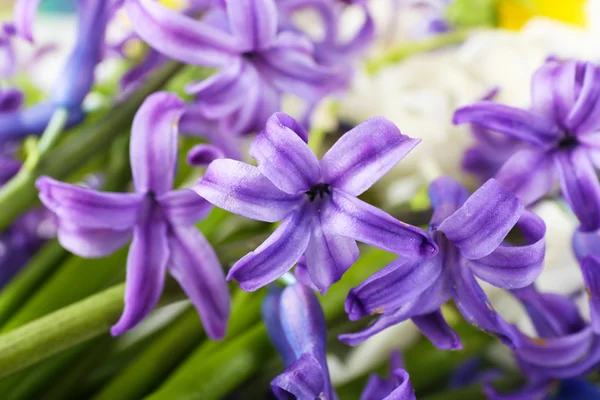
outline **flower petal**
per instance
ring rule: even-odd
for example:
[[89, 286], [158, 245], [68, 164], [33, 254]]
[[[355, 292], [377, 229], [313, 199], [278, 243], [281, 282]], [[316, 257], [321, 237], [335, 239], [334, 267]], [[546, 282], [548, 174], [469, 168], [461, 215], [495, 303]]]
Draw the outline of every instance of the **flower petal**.
[[452, 282], [451, 290], [457, 307], [461, 313], [468, 322], [485, 331], [498, 337], [503, 343], [512, 348], [518, 346], [521, 340], [520, 333], [516, 327], [507, 323], [493, 308], [487, 296], [480, 286], [476, 281], [468, 267], [459, 263], [452, 266], [451, 278]]
[[127, 244], [132, 239], [133, 229], [118, 230], [95, 228], [84, 228], [66, 221], [60, 221], [57, 230], [57, 238], [62, 247], [74, 254], [84, 258], [100, 258], [108, 256]]
[[517, 152], [505, 163], [497, 174], [495, 179], [516, 195], [525, 205], [529, 205], [540, 199], [550, 191], [557, 179], [556, 169], [552, 157], [545, 152], [534, 149], [524, 149]]
[[281, 191], [276, 187], [255, 167], [238, 161], [226, 159], [217, 159], [210, 164], [205, 175], [193, 189], [197, 193], [211, 203], [218, 207], [245, 217], [262, 221], [271, 222], [280, 221], [292, 212], [304, 198], [304, 194], [293, 196]]
[[437, 179], [429, 185], [428, 193], [433, 210], [433, 213], [430, 224], [430, 229], [436, 229], [446, 219], [456, 212], [465, 202], [469, 196], [467, 189], [459, 182], [448, 176], [444, 176]]
[[563, 129], [567, 128], [565, 122], [575, 103], [578, 97], [578, 92], [582, 82], [578, 82], [584, 74], [585, 63], [578, 61], [559, 61], [549, 60], [533, 74], [531, 87], [532, 93], [532, 109], [552, 120]]
[[530, 244], [521, 246], [501, 245], [490, 254], [480, 259], [465, 262], [475, 275], [497, 287], [508, 289], [522, 288], [534, 282], [541, 273], [544, 265], [545, 249], [544, 235], [546, 230], [544, 221], [532, 212], [526, 210], [517, 225], [523, 232], [524, 236], [529, 239]]
[[319, 399], [324, 390], [324, 386], [325, 382], [324, 373], [317, 359], [310, 354], [303, 354], [299, 359], [286, 368], [284, 372], [271, 381], [271, 387], [276, 398], [280, 400], [288, 400], [292, 399], [305, 400]]
[[226, 32], [209, 25], [173, 11], [152, 0], [126, 0], [126, 11], [136, 33], [153, 48], [165, 55], [185, 63], [206, 66], [226, 66], [238, 59], [238, 46], [236, 38]]
[[532, 364], [542, 367], [554, 368], [557, 367], [566, 367], [578, 362], [585, 358], [594, 343], [594, 334], [590, 328], [585, 328], [578, 332], [568, 335], [552, 338], [532, 339], [534, 340], [524, 341], [517, 351], [517, 355], [526, 362]]
[[340, 280], [343, 275], [359, 257], [359, 250], [357, 244], [353, 239], [341, 236], [331, 232], [325, 229], [321, 221], [321, 214], [317, 212], [311, 225], [311, 236], [305, 253], [307, 268], [311, 280], [318, 289], [323, 293], [334, 283]]
[[283, 290], [279, 285], [269, 285], [267, 294], [263, 301], [261, 309], [261, 314], [266, 327], [269, 338], [271, 342], [275, 347], [281, 356], [284, 362], [284, 365], [290, 365], [295, 361], [296, 357], [285, 336], [285, 333], [281, 324], [280, 305], [281, 294]]
[[461, 350], [463, 347], [460, 339], [457, 333], [449, 326], [441, 312], [439, 309], [438, 310], [428, 314], [419, 315], [412, 317], [412, 320], [419, 329], [438, 349], [447, 350]]
[[420, 141], [420, 139], [414, 139], [402, 134], [392, 122], [382, 117], [376, 117], [366, 121], [344, 134], [323, 157], [321, 164], [323, 179], [327, 183], [350, 194], [357, 196], [363, 193], [401, 161]]
[[130, 156], [134, 185], [138, 193], [154, 192], [156, 195], [160, 195], [172, 189], [177, 159], [177, 127], [178, 121], [184, 111], [184, 102], [175, 95], [164, 92], [158, 92], [148, 97], [137, 112], [133, 121], [130, 145]]
[[120, 230], [130, 229], [136, 224], [138, 210], [142, 200], [142, 195], [123, 193], [106, 193], [58, 181], [42, 175], [36, 182], [36, 186], [40, 192], [39, 197], [43, 204], [51, 211], [56, 214], [60, 221], [67, 222], [78, 227], [90, 229], [90, 228]]
[[600, 258], [591, 255], [583, 258], [581, 262], [581, 267], [586, 287], [586, 293], [587, 291], [590, 306], [591, 320], [591, 325], [595, 333], [600, 333]]
[[190, 189], [176, 190], [170, 191], [157, 199], [167, 220], [173, 225], [191, 225], [204, 219], [209, 213], [212, 208], [211, 204], [192, 190]]
[[469, 259], [476, 259], [484, 257], [496, 249], [515, 225], [523, 212], [524, 206], [515, 195], [494, 179], [490, 179], [468, 198], [462, 207], [440, 224], [438, 230], [442, 231], [453, 244], [460, 249], [463, 256]]
[[186, 157], [186, 161], [189, 165], [196, 166], [207, 166], [213, 161], [220, 158], [226, 158], [226, 157], [221, 148], [210, 144], [199, 144], [191, 148]]
[[306, 37], [290, 31], [286, 31], [279, 34], [274, 45], [267, 51], [262, 52], [255, 62], [262, 74], [274, 87], [283, 92], [291, 93], [307, 101], [314, 101], [319, 100], [327, 94], [337, 88], [338, 77], [340, 70], [335, 68], [324, 66], [317, 63], [313, 55], [313, 47]]
[[233, 265], [228, 274], [227, 280], [236, 279], [243, 290], [248, 291], [253, 291], [275, 280], [291, 269], [300, 258], [307, 248], [310, 236], [310, 229], [311, 215], [306, 213], [304, 209], [294, 211], [284, 219], [279, 227], [254, 251], [245, 256]]
[[554, 144], [559, 137], [560, 131], [557, 125], [550, 120], [538, 114], [525, 110], [508, 106], [490, 101], [481, 101], [474, 104], [460, 108], [455, 113], [453, 119], [454, 124], [459, 124], [470, 123], [478, 125], [486, 129], [506, 134], [532, 144], [544, 147]]
[[594, 231], [600, 229], [600, 184], [593, 165], [584, 147], [561, 151], [556, 153], [555, 160], [559, 174], [563, 195], [580, 222], [582, 231]]
[[277, 187], [287, 193], [292, 194], [308, 191], [319, 180], [321, 173], [319, 163], [317, 158], [309, 147], [301, 138], [302, 132], [297, 133], [292, 129], [298, 125], [291, 123], [291, 118], [280, 118], [280, 114], [276, 113], [267, 122], [266, 127], [256, 138], [250, 146], [249, 153], [258, 163], [259, 170]]
[[150, 313], [157, 303], [161, 295], [164, 286], [166, 266], [169, 259], [169, 249], [167, 239], [167, 225], [160, 217], [160, 209], [149, 202], [144, 205], [146, 208], [142, 213], [140, 220], [134, 230], [134, 238], [129, 251], [127, 266], [125, 301], [125, 308], [120, 319], [111, 329], [111, 335], [116, 336], [120, 335], [133, 328], [138, 324]]
[[230, 311], [230, 297], [223, 270], [214, 250], [198, 230], [193, 226], [171, 226], [168, 242], [170, 251], [169, 270], [172, 276], [177, 280], [200, 314], [204, 326], [208, 336], [212, 339], [219, 339], [225, 336], [227, 323]]
[[416, 298], [435, 282], [442, 272], [442, 255], [428, 260], [413, 259], [402, 257], [397, 259], [374, 274], [358, 286], [350, 290], [345, 301], [345, 310], [351, 320], [356, 320], [368, 315], [390, 313]]
[[274, 0], [226, 0], [227, 7], [227, 11], [232, 32], [241, 43], [240, 50], [245, 52], [261, 50], [270, 47], [275, 40], [278, 26], [278, 10]]
[[331, 207], [327, 207], [323, 220], [329, 230], [343, 236], [392, 252], [409, 257], [433, 257], [437, 252], [437, 244], [421, 229], [401, 222], [381, 210], [339, 190], [334, 189], [331, 195]]
[[14, 7], [14, 22], [17, 33], [27, 40], [33, 43], [33, 27], [38, 5], [41, 0], [16, 0]]
[[598, 136], [593, 133], [597, 133], [600, 127], [600, 69], [592, 63], [585, 63], [582, 86], [579, 94], [572, 108], [570, 110], [566, 122], [569, 131], [580, 137], [585, 136]]

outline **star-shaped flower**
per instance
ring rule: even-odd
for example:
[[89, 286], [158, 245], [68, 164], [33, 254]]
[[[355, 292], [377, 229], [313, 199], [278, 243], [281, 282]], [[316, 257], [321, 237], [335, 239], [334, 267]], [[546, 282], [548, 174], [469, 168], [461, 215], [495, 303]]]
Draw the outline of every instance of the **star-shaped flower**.
[[212, 338], [224, 337], [230, 306], [229, 295], [223, 272], [214, 250], [193, 224], [206, 216], [211, 205], [189, 189], [172, 190], [177, 158], [177, 122], [184, 110], [184, 103], [174, 95], [160, 92], [148, 97], [137, 113], [133, 123], [130, 146], [131, 160], [135, 193], [104, 193], [57, 181], [48, 177], [39, 177], [37, 184], [42, 202], [57, 215], [58, 223], [58, 239], [65, 248], [80, 256], [90, 258], [106, 256], [127, 244], [134, 237], [128, 255], [125, 300], [125, 309], [120, 321], [111, 329], [112, 335], [119, 335], [134, 327], [150, 313], [161, 296], [167, 269], [179, 283], [199, 312], [208, 335]]
[[314, 285], [323, 291], [340, 278], [359, 256], [358, 241], [409, 257], [433, 257], [437, 252], [437, 246], [423, 230], [406, 224], [357, 198], [401, 160], [420, 141], [403, 135], [393, 123], [381, 117], [368, 120], [345, 134], [319, 161], [307, 145], [308, 135], [299, 123], [286, 114], [276, 113], [268, 121], [266, 127], [251, 144], [249, 153], [258, 163], [258, 167], [228, 159], [219, 159], [211, 163], [204, 177], [193, 190], [218, 207], [249, 218], [269, 222], [282, 221], [272, 235], [254, 251], [239, 260], [229, 271], [228, 279], [236, 279], [245, 291], [255, 290], [273, 281], [288, 271], [305, 254], [308, 272]]

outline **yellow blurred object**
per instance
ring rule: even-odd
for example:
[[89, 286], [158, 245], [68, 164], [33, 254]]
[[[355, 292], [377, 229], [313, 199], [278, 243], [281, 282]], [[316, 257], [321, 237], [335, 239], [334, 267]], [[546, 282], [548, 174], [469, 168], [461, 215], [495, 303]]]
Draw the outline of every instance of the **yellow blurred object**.
[[514, 0], [501, 0], [498, 7], [499, 19], [499, 25], [504, 28], [517, 30], [521, 28], [529, 19], [535, 16], [543, 16], [580, 26], [586, 26], [586, 13], [585, 8], [586, 4], [586, 0], [530, 0], [532, 10], [520, 5]]
[[159, 0], [160, 3], [167, 7], [172, 9], [179, 10], [183, 9], [187, 1], [183, 0]]

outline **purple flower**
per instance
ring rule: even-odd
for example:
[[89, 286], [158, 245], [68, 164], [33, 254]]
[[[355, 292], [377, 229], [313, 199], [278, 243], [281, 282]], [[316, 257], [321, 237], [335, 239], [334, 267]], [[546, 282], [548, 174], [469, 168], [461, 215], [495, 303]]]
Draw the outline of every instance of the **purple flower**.
[[13, 43], [13, 39], [17, 32], [13, 23], [4, 23], [0, 32], [0, 79], [6, 79], [11, 77], [14, 75], [16, 68], [16, 57]]
[[600, 69], [591, 63], [576, 61], [563, 62], [549, 59], [535, 74], [532, 81], [532, 110], [524, 110], [487, 101], [483, 101], [457, 110], [454, 117], [454, 124], [473, 123], [484, 128], [511, 136], [529, 145], [512, 156], [497, 174], [496, 178], [514, 192], [528, 206], [550, 191], [558, 176], [562, 189], [563, 195], [580, 221], [583, 230], [590, 231], [600, 229], [600, 187], [593, 163], [600, 147], [600, 102], [597, 97], [600, 92]]
[[176, 13], [151, 0], [127, 0], [125, 4], [136, 33], [154, 49], [167, 56], [189, 64], [223, 68], [218, 73], [203, 81], [189, 85], [186, 91], [196, 96], [196, 105], [205, 119], [224, 121], [227, 131], [237, 133], [259, 131], [269, 116], [280, 109], [281, 93], [292, 93], [310, 103], [317, 101], [332, 90], [337, 71], [317, 64], [313, 56], [313, 45], [307, 38], [293, 31], [279, 31], [278, 26], [278, 7], [274, 0], [225, 0], [226, 8], [216, 7], [207, 12], [202, 21], [197, 21], [185, 15]]
[[[66, 108], [70, 111], [67, 126], [72, 126], [78, 123], [85, 117], [80, 108], [81, 103], [93, 85], [95, 67], [102, 57], [106, 29], [113, 1], [101, 0], [78, 0], [77, 4], [78, 16], [78, 34], [75, 46], [63, 70], [62, 77], [54, 86], [50, 100], [32, 107], [9, 113], [0, 114], [0, 141], [15, 140], [31, 134], [40, 134], [44, 131], [54, 112], [58, 108]], [[17, 33], [29, 40], [34, 40], [32, 35], [34, 18], [39, 0], [19, 0], [15, 6], [15, 24]]]
[[538, 334], [539, 338], [530, 338], [526, 337], [519, 348], [513, 350], [521, 368], [527, 377], [528, 381], [527, 385], [515, 393], [505, 396], [498, 394], [490, 384], [486, 388], [486, 393], [490, 399], [523, 399], [542, 398], [549, 393], [552, 386], [552, 380], [574, 378], [587, 374], [600, 363], [600, 339], [583, 320], [579, 314], [573, 301], [565, 297], [558, 295], [538, 292], [532, 286], [514, 292], [516, 296], [524, 305]]
[[147, 316], [156, 304], [161, 294], [167, 269], [179, 283], [199, 312], [208, 335], [212, 338], [224, 337], [229, 310], [229, 296], [223, 272], [214, 250], [193, 224], [206, 216], [211, 206], [191, 190], [172, 190], [177, 158], [177, 122], [184, 110], [184, 103], [175, 96], [167, 93], [157, 93], [148, 97], [135, 116], [130, 143], [131, 161], [135, 193], [104, 193], [56, 181], [48, 177], [39, 177], [37, 184], [42, 202], [57, 215], [58, 223], [58, 239], [65, 248], [80, 256], [90, 258], [107, 256], [126, 244], [133, 238], [127, 262], [127, 286], [125, 296], [125, 309], [120, 321], [111, 329], [112, 335], [118, 335], [132, 328]]
[[393, 252], [413, 257], [431, 257], [437, 253], [437, 247], [425, 232], [420, 229], [403, 223], [375, 207], [363, 202], [356, 197], [365, 191], [400, 161], [420, 141], [405, 136], [389, 121], [381, 117], [368, 120], [345, 134], [319, 161], [307, 145], [307, 132], [291, 116], [277, 112], [268, 121], [265, 129], [259, 134], [250, 147], [249, 154], [257, 160], [258, 167], [229, 159], [220, 159], [211, 163], [204, 177], [194, 189], [199, 194], [214, 205], [245, 217], [268, 222], [283, 221], [269, 238], [255, 250], [238, 261], [229, 271], [228, 279], [236, 279], [244, 290], [253, 291], [273, 281], [285, 273], [305, 254], [308, 273], [313, 283], [322, 291], [338, 280], [359, 256], [358, 241]]
[[580, 264], [583, 275], [590, 306], [591, 318], [591, 325], [595, 333], [600, 334], [600, 231], [592, 232], [585, 232], [575, 231], [573, 238], [573, 250]]
[[272, 288], [263, 303], [262, 312], [270, 339], [282, 357], [286, 368], [284, 372], [271, 381], [271, 387], [276, 397], [281, 400], [296, 398], [300, 400], [313, 400], [318, 398], [331, 399], [337, 398], [332, 387], [326, 361], [326, 327], [325, 318], [318, 299], [310, 289], [299, 282], [282, 290], [278, 288]]
[[400, 353], [395, 351], [391, 354], [390, 361], [390, 377], [387, 379], [383, 379], [376, 374], [372, 374], [369, 378], [361, 394], [360, 400], [412, 400], [416, 399], [412, 385], [409, 379], [408, 373], [404, 370]]
[[[475, 276], [498, 287], [510, 289], [527, 286], [540, 274], [543, 264], [545, 249], [545, 223], [532, 212], [525, 211], [522, 203], [506, 188], [495, 180], [490, 180], [469, 197], [465, 188], [453, 179], [444, 177], [433, 182], [428, 190], [434, 212], [428, 229], [441, 250], [436, 257], [426, 260], [417, 260], [402, 258], [385, 267], [350, 292], [346, 300], [345, 309], [352, 321], [368, 315], [381, 315], [375, 322], [360, 333], [342, 335], [339, 339], [349, 344], [357, 344], [388, 327], [410, 318], [437, 347], [444, 349], [454, 349], [461, 348], [459, 339], [445, 321], [439, 308], [452, 297], [459, 310], [467, 320], [482, 329], [498, 336], [508, 345], [514, 345], [521, 339], [515, 327], [507, 323], [493, 308], [489, 300], [476, 280]], [[520, 246], [502, 244], [507, 235], [516, 225], [530, 244]]]

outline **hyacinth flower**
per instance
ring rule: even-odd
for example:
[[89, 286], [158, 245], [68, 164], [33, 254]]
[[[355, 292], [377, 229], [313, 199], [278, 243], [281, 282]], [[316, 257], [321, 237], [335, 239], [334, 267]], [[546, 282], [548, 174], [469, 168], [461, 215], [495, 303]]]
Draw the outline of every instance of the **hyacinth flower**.
[[[514, 349], [514, 354], [521, 368], [528, 380], [527, 384], [517, 392], [504, 396], [498, 393], [491, 385], [487, 385], [486, 392], [491, 399], [529, 399], [544, 398], [552, 391], [554, 382], [559, 379], [573, 380], [591, 372], [600, 362], [600, 337], [594, 333], [592, 329], [581, 317], [574, 302], [569, 298], [554, 294], [540, 293], [532, 286], [514, 292], [515, 296], [519, 299], [524, 306], [538, 334], [539, 338], [532, 338], [526, 337], [521, 347]], [[586, 390], [579, 385], [573, 386], [573, 382], [566, 381], [567, 387], [561, 387], [559, 392], [567, 389], [574, 390]]]
[[[42, 134], [56, 110], [62, 108], [68, 110], [67, 126], [72, 126], [80, 122], [85, 117], [80, 105], [94, 83], [94, 72], [96, 65], [100, 62], [104, 46], [105, 34], [112, 7], [116, 0], [77, 0], [78, 32], [75, 46], [61, 74], [62, 78], [55, 83], [49, 100], [31, 107], [10, 113], [0, 114], [0, 141], [16, 140], [32, 134]], [[17, 34], [31, 41], [33, 40], [33, 24], [36, 11], [39, 0], [19, 0], [15, 7], [15, 23]]]
[[597, 97], [600, 92], [600, 69], [591, 63], [579, 61], [561, 61], [550, 59], [534, 75], [532, 81], [532, 105], [530, 111], [488, 101], [483, 101], [458, 109], [454, 116], [454, 124], [471, 123], [513, 137], [527, 144], [527, 148], [520, 150], [509, 159], [498, 173], [495, 178], [515, 193], [528, 206], [549, 192], [558, 178], [565, 198], [581, 223], [581, 230], [592, 231], [600, 228], [600, 185], [593, 165], [598, 155], [600, 135], [600, 102]]
[[258, 162], [258, 167], [230, 159], [220, 159], [212, 162], [194, 190], [211, 203], [223, 209], [253, 219], [268, 222], [282, 221], [270, 237], [254, 251], [239, 260], [229, 271], [228, 279], [236, 279], [244, 290], [253, 291], [277, 279], [288, 271], [305, 255], [308, 273], [315, 286], [323, 292], [340, 278], [359, 256], [358, 241], [389, 251], [412, 257], [433, 257], [437, 252], [437, 247], [423, 230], [403, 223], [375, 207], [363, 202], [356, 197], [365, 191], [393, 167], [420, 142], [403, 135], [393, 123], [381, 117], [368, 120], [345, 134], [319, 161], [307, 144], [308, 136], [303, 127], [289, 115], [277, 112], [268, 121], [265, 128], [250, 145], [249, 154]]
[[283, 93], [291, 93], [312, 104], [333, 90], [332, 86], [338, 71], [317, 64], [313, 56], [313, 45], [308, 38], [293, 31], [279, 31], [279, 5], [273, 0], [225, 0], [225, 8], [214, 7], [199, 21], [170, 10], [151, 0], [125, 0], [125, 6], [136, 33], [153, 48], [166, 56], [189, 64], [221, 68], [219, 72], [206, 80], [188, 85], [187, 91], [195, 96], [195, 104], [206, 119], [219, 121], [221, 132], [238, 134], [259, 131], [271, 114], [280, 110], [281, 97]]
[[[338, 68], [342, 71], [338, 76], [340, 89], [348, 86], [353, 73], [352, 63], [368, 49], [373, 42], [375, 34], [375, 24], [364, 1], [342, 1], [320, 0], [307, 1], [303, 0], [279, 0], [278, 4], [281, 8], [282, 20], [280, 25], [287, 29], [296, 31], [302, 35], [302, 30], [294, 24], [293, 17], [297, 12], [309, 10], [317, 13], [320, 17], [325, 32], [321, 39], [315, 39], [314, 46], [315, 60], [320, 64], [327, 65]], [[364, 16], [364, 21], [355, 34], [349, 39], [344, 40], [340, 39], [341, 33], [341, 18], [348, 5], [359, 5]]]
[[583, 276], [589, 301], [591, 317], [591, 325], [595, 333], [600, 334], [600, 231], [586, 233], [577, 230], [574, 234], [572, 244], [573, 250], [579, 262]]
[[277, 287], [272, 287], [263, 303], [262, 313], [267, 329], [269, 337], [281, 356], [286, 367], [285, 371], [271, 381], [271, 387], [276, 397], [281, 400], [296, 398], [300, 400], [313, 400], [318, 398], [329, 399], [337, 399], [330, 380], [326, 359], [326, 322], [319, 301], [311, 289], [298, 282], [282, 290]]
[[38, 178], [37, 185], [42, 201], [58, 218], [58, 239], [64, 248], [80, 256], [87, 258], [104, 257], [124, 246], [133, 238], [127, 261], [125, 308], [120, 320], [111, 329], [112, 335], [119, 335], [134, 327], [148, 315], [159, 300], [164, 284], [166, 268], [177, 280], [200, 314], [207, 333], [211, 338], [224, 337], [230, 307], [228, 291], [221, 266], [213, 249], [193, 224], [204, 218], [210, 210], [210, 204], [189, 189], [172, 190], [177, 158], [177, 122], [184, 110], [184, 103], [174, 95], [161, 92], [149, 96], [136, 114], [132, 128], [130, 154], [135, 193], [105, 193], [60, 182], [48, 177]]
[[[525, 210], [521, 201], [509, 190], [492, 178], [470, 196], [464, 186], [448, 177], [441, 177], [429, 186], [429, 195], [434, 212], [429, 227], [430, 234], [438, 244], [440, 251], [436, 257], [426, 260], [401, 258], [377, 272], [360, 285], [350, 291], [345, 303], [345, 309], [351, 320], [356, 320], [369, 315], [379, 315], [377, 320], [361, 332], [341, 335], [339, 339], [348, 344], [357, 344], [388, 327], [411, 318], [420, 330], [440, 349], [461, 349], [460, 340], [454, 331], [449, 327], [441, 313], [440, 307], [452, 297], [464, 318], [481, 329], [497, 336], [507, 345], [516, 346], [520, 341], [520, 335], [514, 326], [510, 325], [495, 311], [486, 295], [476, 280], [475, 276], [497, 287], [511, 289], [524, 287], [532, 283], [541, 272], [545, 253], [545, 223], [533, 213]], [[514, 227], [520, 229], [528, 243], [517, 247], [503, 243], [507, 235]]]
[[360, 400], [412, 400], [416, 399], [412, 385], [409, 379], [409, 375], [403, 367], [401, 356], [398, 351], [393, 351], [390, 357], [390, 378], [384, 379], [376, 374], [372, 374], [369, 378], [360, 396]]

